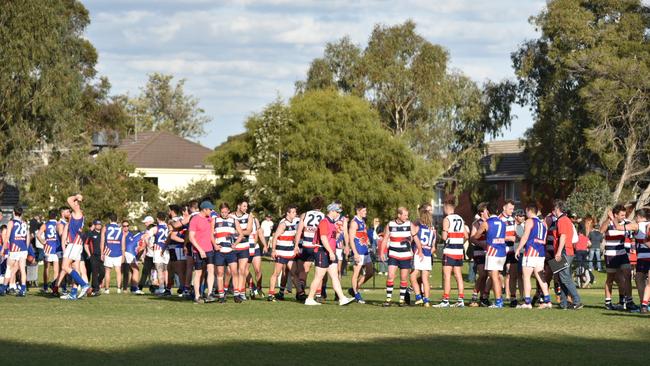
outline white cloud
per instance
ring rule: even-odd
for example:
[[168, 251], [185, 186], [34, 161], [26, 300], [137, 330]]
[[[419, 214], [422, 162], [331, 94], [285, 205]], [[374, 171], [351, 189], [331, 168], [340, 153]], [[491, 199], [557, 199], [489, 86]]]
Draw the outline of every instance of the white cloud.
[[[494, 2], [466, 0], [445, 1], [414, 0], [404, 1], [342, 0], [328, 1], [254, 0], [212, 1], [206, 0], [110, 1], [91, 0], [87, 3], [92, 19], [87, 35], [99, 52], [98, 70], [110, 79], [116, 92], [136, 93], [146, 81], [146, 74], [153, 72], [171, 73], [180, 78], [187, 78], [186, 90], [201, 99], [201, 104], [214, 119], [215, 130], [205, 142], [211, 147], [226, 139], [219, 126], [229, 126], [224, 133], [242, 130], [245, 117], [273, 99], [278, 92], [287, 98], [293, 92], [294, 82], [303, 78], [311, 60], [321, 55], [325, 44], [349, 34], [354, 42], [364, 45], [376, 23], [397, 24], [411, 18], [417, 23], [419, 33], [432, 42], [442, 44], [450, 53], [451, 67], [458, 68], [477, 81], [512, 77], [510, 54], [523, 40], [534, 36], [533, 29], [527, 22], [529, 16], [537, 13], [546, 3], [542, 0], [505, 0]], [[521, 123], [529, 123], [529, 118], [520, 119]]]

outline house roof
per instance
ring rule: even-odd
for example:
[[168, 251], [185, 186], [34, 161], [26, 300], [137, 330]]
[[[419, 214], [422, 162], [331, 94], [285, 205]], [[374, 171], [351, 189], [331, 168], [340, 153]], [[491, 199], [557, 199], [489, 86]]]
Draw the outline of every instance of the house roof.
[[139, 168], [193, 169], [202, 168], [211, 168], [211, 165], [206, 162], [207, 157], [211, 154], [213, 150], [168, 132], [160, 131], [148, 132], [138, 133], [136, 141], [135, 136], [129, 136], [123, 140], [116, 150], [123, 151], [127, 154], [129, 162]]
[[524, 179], [529, 169], [527, 161], [525, 157], [523, 142], [520, 140], [503, 140], [501, 141], [492, 141], [487, 143], [487, 155], [481, 159], [481, 164], [486, 170], [485, 178], [487, 181], [510, 180]]

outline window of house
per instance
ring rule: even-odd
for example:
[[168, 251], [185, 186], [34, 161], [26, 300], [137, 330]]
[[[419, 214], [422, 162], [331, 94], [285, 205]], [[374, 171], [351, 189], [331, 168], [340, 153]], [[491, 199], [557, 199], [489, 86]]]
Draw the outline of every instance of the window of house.
[[521, 182], [517, 181], [510, 181], [505, 183], [505, 198], [506, 200], [510, 199], [514, 201], [515, 203], [519, 203], [521, 202], [520, 198], [521, 192]]

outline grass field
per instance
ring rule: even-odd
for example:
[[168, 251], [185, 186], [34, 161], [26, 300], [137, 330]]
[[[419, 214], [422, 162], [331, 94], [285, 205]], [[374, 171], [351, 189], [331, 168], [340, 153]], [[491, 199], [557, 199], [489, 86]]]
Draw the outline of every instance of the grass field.
[[[608, 312], [602, 308], [602, 289], [581, 290], [586, 307], [581, 311], [467, 308], [463, 309], [390, 308], [381, 308], [384, 292], [379, 289], [364, 292], [369, 304], [340, 307], [333, 302], [319, 307], [307, 307], [292, 301], [272, 303], [259, 300], [238, 303], [194, 305], [182, 299], [113, 294], [71, 302], [45, 297], [31, 293], [26, 298], [0, 297], [0, 304], [5, 320], [0, 327], [0, 365], [56, 365], [60, 364], [133, 365], [247, 364], [252, 365], [295, 364], [307, 365], [318, 364], [455, 364], [504, 365], [528, 363], [564, 365], [647, 364], [650, 338], [650, 317], [620, 312]], [[434, 271], [432, 299], [440, 298], [439, 271]], [[378, 276], [377, 285], [381, 287], [386, 278]]]

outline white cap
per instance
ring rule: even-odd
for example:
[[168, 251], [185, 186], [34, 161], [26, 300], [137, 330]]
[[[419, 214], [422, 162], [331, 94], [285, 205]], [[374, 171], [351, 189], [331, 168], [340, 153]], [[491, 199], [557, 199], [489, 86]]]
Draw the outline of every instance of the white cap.
[[150, 223], [148, 222], [153, 223], [154, 221], [154, 220], [152, 216], [147, 216], [143, 219], [142, 223]]

